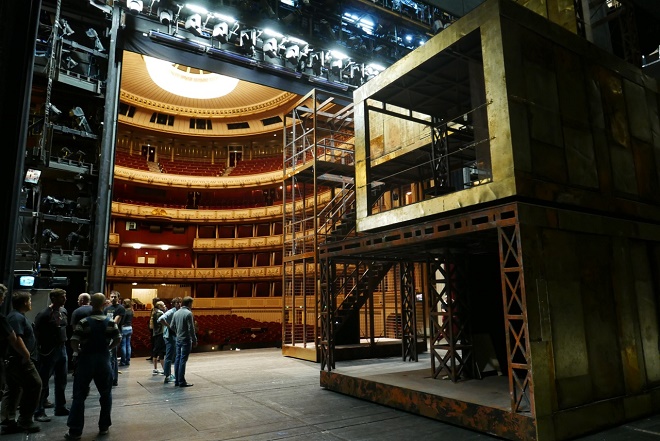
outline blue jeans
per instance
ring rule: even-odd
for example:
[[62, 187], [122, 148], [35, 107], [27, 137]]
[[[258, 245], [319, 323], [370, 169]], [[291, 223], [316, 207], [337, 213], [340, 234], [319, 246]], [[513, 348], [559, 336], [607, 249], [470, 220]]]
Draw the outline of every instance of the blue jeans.
[[174, 366], [175, 374], [175, 384], [176, 386], [187, 383], [185, 379], [186, 364], [191, 350], [192, 344], [190, 340], [181, 341], [177, 339], [176, 344], [176, 354]]
[[66, 404], [65, 391], [67, 383], [67, 376], [68, 372], [66, 347], [63, 345], [46, 354], [39, 354], [38, 369], [42, 384], [40, 399], [35, 414], [44, 414], [45, 404], [49, 395], [49, 380], [54, 374], [55, 400], [55, 410], [64, 409]]
[[93, 380], [100, 395], [99, 401], [100, 405], [99, 429], [106, 429], [111, 426], [112, 388], [113, 377], [109, 357], [111, 352], [102, 352], [104, 353], [83, 354], [79, 355], [73, 386], [73, 399], [67, 422], [69, 429], [69, 433], [73, 435], [78, 435], [82, 434], [84, 423], [84, 419], [85, 401], [88, 395], [90, 388], [90, 384]]
[[172, 372], [172, 365], [174, 365], [176, 356], [176, 338], [173, 334], [166, 338], [163, 337], [165, 341], [166, 351], [163, 367], [165, 378], [169, 378]]
[[132, 352], [131, 347], [131, 338], [133, 331], [132, 326], [128, 326], [126, 327], [122, 327], [121, 331], [122, 335], [122, 340], [120, 344], [121, 348], [121, 354], [120, 365], [129, 365]]

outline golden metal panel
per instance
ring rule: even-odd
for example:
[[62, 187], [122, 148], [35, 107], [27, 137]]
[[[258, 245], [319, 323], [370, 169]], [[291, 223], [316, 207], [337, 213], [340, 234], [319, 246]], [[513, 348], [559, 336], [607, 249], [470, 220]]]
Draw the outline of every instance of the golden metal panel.
[[644, 385], [644, 380], [640, 374], [643, 368], [638, 350], [637, 331], [637, 309], [635, 297], [631, 293], [630, 287], [634, 286], [635, 282], [630, 265], [631, 260], [630, 251], [630, 240], [622, 238], [613, 237], [612, 283], [618, 316], [618, 336], [626, 395], [632, 395], [641, 392]]
[[[658, 268], [650, 268], [649, 253], [645, 242], [636, 241], [631, 243], [630, 263], [634, 276], [638, 321], [643, 361], [646, 373], [646, 380], [657, 385], [660, 381], [660, 357], [658, 357], [659, 340], [658, 335], [657, 299], [654, 287], [653, 273], [657, 274]], [[656, 244], [654, 248], [658, 249], [660, 246]]]
[[573, 33], [577, 33], [577, 23], [573, 0], [546, 0], [548, 1], [547, 5], [548, 19], [553, 22], [560, 25], [565, 29]]
[[650, 120], [649, 119], [649, 110], [647, 106], [646, 95], [645, 89], [640, 85], [623, 78], [623, 91], [625, 96], [625, 100], [629, 126], [631, 135], [645, 142], [649, 143], [652, 141]]
[[565, 144], [566, 161], [568, 170], [568, 177], [571, 184], [597, 189], [599, 185], [598, 175], [598, 171], [591, 132], [587, 130], [579, 130], [568, 126], [564, 126], [563, 132]]

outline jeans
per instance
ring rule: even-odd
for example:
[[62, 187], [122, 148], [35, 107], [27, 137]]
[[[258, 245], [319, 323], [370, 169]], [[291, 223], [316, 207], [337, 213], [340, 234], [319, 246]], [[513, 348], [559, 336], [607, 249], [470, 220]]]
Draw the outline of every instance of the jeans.
[[[166, 349], [165, 357], [163, 367], [165, 378], [169, 378], [172, 372], [172, 365], [174, 365], [176, 356], [176, 338], [174, 335], [170, 335], [170, 336], [166, 338], [164, 337]], [[176, 370], [175, 375], [176, 377]]]
[[65, 391], [67, 383], [67, 376], [68, 372], [66, 347], [64, 345], [55, 348], [47, 354], [39, 354], [38, 369], [42, 384], [40, 400], [35, 414], [44, 414], [45, 404], [49, 395], [49, 380], [54, 374], [55, 400], [55, 410], [64, 409], [66, 404]]
[[115, 385], [118, 381], [118, 365], [117, 360], [118, 348], [120, 348], [120, 346], [115, 347], [109, 350], [110, 354], [110, 364], [112, 372], [113, 385], [114, 383]]
[[112, 389], [113, 373], [110, 364], [109, 356], [111, 356], [109, 352], [102, 353], [96, 353], [79, 355], [76, 373], [73, 385], [73, 399], [67, 422], [69, 429], [69, 433], [73, 435], [79, 435], [83, 433], [84, 421], [85, 401], [88, 395], [90, 388], [90, 384], [93, 380], [99, 393], [100, 415], [98, 422], [99, 429], [106, 429], [111, 426]]
[[132, 352], [131, 347], [131, 338], [133, 331], [132, 326], [126, 326], [121, 329], [122, 336], [121, 347], [121, 354], [120, 365], [129, 365], [131, 357]]
[[24, 364], [21, 357], [14, 356], [8, 358], [7, 367], [7, 380], [4, 394], [2, 398], [1, 411], [1, 416], [2, 420], [15, 420], [18, 407], [19, 412], [18, 425], [30, 425], [33, 420], [33, 414], [38, 405], [41, 391], [41, 379], [34, 364], [31, 360]]
[[176, 340], [176, 354], [174, 367], [175, 373], [175, 385], [181, 385], [187, 383], [185, 379], [186, 364], [192, 347], [192, 343], [189, 339], [184, 341]]

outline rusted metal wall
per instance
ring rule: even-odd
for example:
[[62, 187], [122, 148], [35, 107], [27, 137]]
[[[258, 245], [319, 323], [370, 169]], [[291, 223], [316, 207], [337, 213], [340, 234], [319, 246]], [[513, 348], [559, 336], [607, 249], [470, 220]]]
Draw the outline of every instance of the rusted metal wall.
[[540, 439], [564, 439], [636, 418], [660, 410], [660, 367], [658, 341], [658, 301], [660, 297], [657, 280], [659, 270], [657, 256], [660, 251], [660, 226], [631, 221], [616, 220], [574, 211], [519, 205], [522, 235], [529, 329], [530, 334], [537, 424]]
[[575, 35], [560, 32], [550, 22], [503, 2], [503, 23], [504, 55], [516, 179], [516, 194], [545, 201], [648, 219], [660, 220], [660, 121], [658, 117], [658, 81], [643, 76], [641, 71], [610, 54], [606, 54]]

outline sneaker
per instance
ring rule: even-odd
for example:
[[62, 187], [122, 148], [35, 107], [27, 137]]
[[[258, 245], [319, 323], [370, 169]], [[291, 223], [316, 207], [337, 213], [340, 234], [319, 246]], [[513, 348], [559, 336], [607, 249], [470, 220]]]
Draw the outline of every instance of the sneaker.
[[103, 435], [107, 435], [109, 432], [109, 428], [99, 428], [99, 430], [98, 435], [103, 436]]
[[46, 401], [44, 404], [44, 408], [53, 408], [54, 406], [55, 405], [51, 402], [47, 400]]
[[64, 407], [63, 408], [59, 408], [55, 410], [54, 415], [57, 416], [68, 416], [70, 413], [69, 409], [68, 409]]
[[195, 385], [191, 383], [182, 383], [178, 385], [180, 386], [178, 387], [191, 387]]
[[44, 413], [39, 413], [34, 416], [34, 420], [40, 422], [50, 422], [51, 420], [51, 418]]
[[69, 433], [71, 432], [67, 432], [64, 434], [64, 438], [67, 440], [79, 440], [81, 439], [81, 435], [76, 435]]
[[165, 375], [163, 370], [159, 370], [158, 373], [160, 375]]
[[159, 374], [159, 370], [157, 369], [153, 369], [152, 373], [155, 375], [158, 375]]
[[175, 375], [173, 374], [169, 376], [169, 380], [171, 381], [175, 381]]

